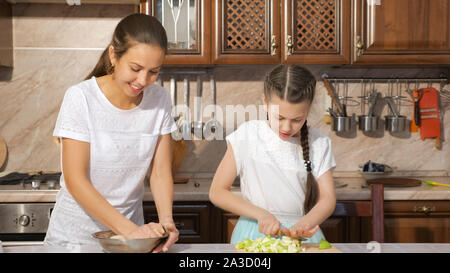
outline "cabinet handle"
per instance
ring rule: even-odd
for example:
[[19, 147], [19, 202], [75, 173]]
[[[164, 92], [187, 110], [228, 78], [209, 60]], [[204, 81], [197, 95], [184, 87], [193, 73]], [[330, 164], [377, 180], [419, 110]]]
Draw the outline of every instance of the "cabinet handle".
[[184, 225], [184, 222], [180, 221], [175, 221], [174, 223], [177, 229], [181, 228], [179, 227], [184, 227], [185, 223]]
[[357, 55], [358, 57], [362, 55], [364, 51], [364, 45], [362, 41], [361, 36], [356, 36], [356, 41]]
[[276, 55], [276, 51], [278, 47], [276, 39], [276, 35], [272, 35], [271, 40], [271, 56], [275, 56]]
[[414, 208], [414, 212], [416, 212], [423, 213], [427, 215], [431, 212], [435, 211], [436, 210], [435, 206], [415, 206]]
[[293, 43], [292, 36], [290, 35], [287, 36], [287, 41], [286, 45], [287, 49], [287, 55], [289, 56], [293, 54]]

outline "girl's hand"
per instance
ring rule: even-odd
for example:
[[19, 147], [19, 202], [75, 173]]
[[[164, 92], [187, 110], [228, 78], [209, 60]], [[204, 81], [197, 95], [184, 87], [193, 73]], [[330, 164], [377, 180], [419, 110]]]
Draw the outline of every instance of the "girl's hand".
[[127, 240], [128, 239], [133, 239], [150, 238], [161, 237], [164, 232], [163, 226], [160, 224], [151, 222], [151, 223], [140, 226], [134, 230], [130, 233], [126, 235]]
[[161, 244], [154, 249], [153, 252], [153, 253], [160, 252], [160, 251], [167, 252], [169, 247], [177, 241], [178, 241], [179, 237], [179, 232], [173, 222], [169, 222], [165, 223], [162, 223], [162, 225], [167, 233], [169, 233], [169, 235], [165, 243]]
[[280, 223], [274, 215], [268, 212], [264, 213], [261, 217], [257, 219], [258, 222], [259, 232], [264, 234], [267, 235], [277, 235], [280, 227]]
[[308, 224], [304, 224], [299, 222], [290, 228], [288, 229], [282, 226], [282, 230], [285, 235], [293, 238], [300, 237], [310, 238], [319, 230], [319, 226], [317, 224], [315, 227], [311, 228]]

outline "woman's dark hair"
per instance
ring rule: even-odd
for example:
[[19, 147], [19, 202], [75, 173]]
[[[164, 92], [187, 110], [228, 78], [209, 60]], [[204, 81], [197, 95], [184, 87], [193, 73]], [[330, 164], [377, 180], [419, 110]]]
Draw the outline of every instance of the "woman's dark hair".
[[[275, 95], [281, 99], [294, 104], [300, 103], [306, 101], [311, 104], [314, 98], [315, 92], [316, 80], [309, 70], [297, 65], [279, 65], [266, 75], [264, 86], [264, 93], [267, 103]], [[313, 208], [317, 202], [319, 193], [317, 182], [312, 173], [309, 150], [308, 129], [306, 120], [301, 129], [300, 143], [301, 143], [307, 176], [306, 191], [304, 205], [304, 214], [308, 213]]]
[[166, 54], [168, 45], [166, 32], [163, 26], [155, 17], [143, 14], [139, 14], [135, 13], [127, 16], [120, 21], [116, 27], [113, 34], [112, 40], [102, 54], [98, 62], [93, 70], [86, 79], [93, 77], [91, 76], [99, 77], [113, 73], [114, 69], [109, 58], [109, 45], [113, 46], [116, 58], [119, 59], [126, 53], [128, 49], [138, 43], [144, 43], [150, 45], [159, 46]]

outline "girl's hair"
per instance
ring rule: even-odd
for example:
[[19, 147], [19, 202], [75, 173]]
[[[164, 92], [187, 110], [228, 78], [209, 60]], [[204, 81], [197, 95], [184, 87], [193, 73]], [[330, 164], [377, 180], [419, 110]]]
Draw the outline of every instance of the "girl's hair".
[[[266, 75], [264, 86], [264, 95], [268, 103], [274, 94], [281, 99], [294, 104], [306, 101], [311, 104], [314, 98], [316, 82], [316, 80], [309, 70], [297, 65], [279, 65]], [[306, 120], [301, 129], [301, 135], [300, 140], [302, 148], [305, 165], [307, 172], [307, 176], [306, 191], [304, 205], [304, 214], [308, 213], [315, 205], [317, 203], [319, 192], [317, 183], [312, 173], [309, 150], [308, 131], [307, 122]]]
[[91, 76], [99, 77], [113, 73], [114, 68], [109, 57], [109, 45], [113, 46], [116, 58], [119, 59], [127, 52], [127, 50], [138, 43], [144, 43], [149, 45], [158, 46], [163, 50], [166, 55], [167, 51], [167, 47], [168, 45], [166, 32], [163, 26], [155, 17], [143, 14], [136, 14], [138, 13], [129, 15], [121, 20], [116, 27], [113, 34], [112, 40], [102, 54], [98, 62], [93, 70], [86, 79], [93, 77]]

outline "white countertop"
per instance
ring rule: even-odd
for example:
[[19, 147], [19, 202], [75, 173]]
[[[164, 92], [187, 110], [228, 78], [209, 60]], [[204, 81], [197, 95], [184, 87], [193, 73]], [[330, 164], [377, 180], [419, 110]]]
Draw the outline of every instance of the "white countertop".
[[[450, 187], [436, 186], [435, 187], [422, 183], [422, 185], [415, 187], [385, 187], [384, 196], [385, 200], [450, 200]], [[211, 182], [211, 178], [191, 178], [187, 184], [174, 184], [174, 201], [209, 201], [209, 190]], [[0, 186], [0, 202], [55, 202], [55, 198], [58, 190], [41, 190], [37, 191], [27, 190], [29, 191], [17, 190], [10, 186]], [[346, 184], [346, 187], [336, 187], [336, 197], [338, 201], [343, 200], [370, 200], [370, 189], [364, 186], [366, 181], [360, 177], [336, 177], [335, 182], [337, 186]], [[434, 181], [439, 183], [450, 184], [450, 177], [446, 176], [438, 176], [434, 177], [418, 177], [421, 179]], [[154, 201], [149, 187], [145, 187], [144, 201]], [[242, 194], [239, 188], [232, 188], [232, 192], [238, 195]]]
[[[403, 243], [385, 243], [381, 244], [375, 243], [363, 244], [365, 243], [353, 243], [347, 244], [337, 243], [332, 245], [343, 253], [396, 253], [450, 253], [450, 244], [434, 244], [428, 243], [424, 244], [414, 243], [407, 244]], [[3, 252], [6, 253], [101, 253], [104, 251], [99, 247], [82, 247], [71, 249], [67, 249], [59, 247], [53, 247], [45, 246], [40, 242], [3, 242]], [[233, 245], [229, 244], [175, 244], [169, 249], [169, 253], [236, 253]]]

